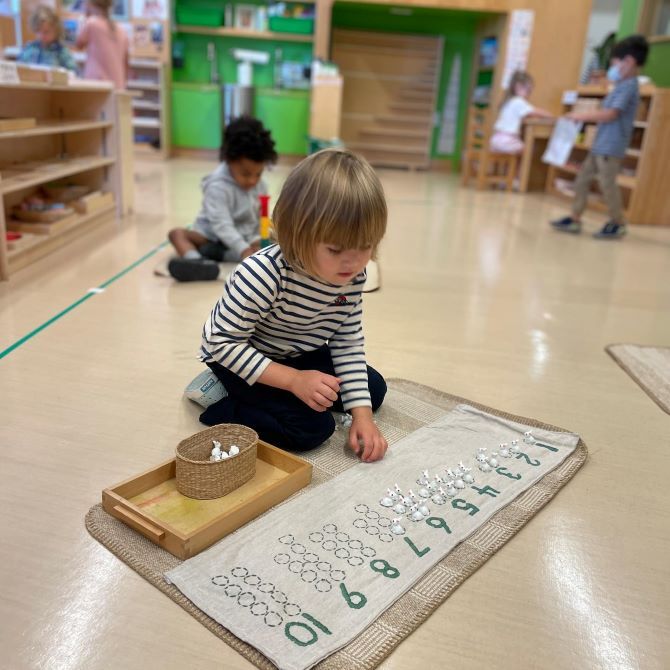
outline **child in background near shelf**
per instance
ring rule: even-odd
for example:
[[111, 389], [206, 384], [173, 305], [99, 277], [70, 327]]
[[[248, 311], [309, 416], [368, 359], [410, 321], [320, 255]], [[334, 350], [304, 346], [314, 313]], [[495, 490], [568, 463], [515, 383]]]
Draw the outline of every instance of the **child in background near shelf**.
[[553, 228], [560, 231], [575, 233], [581, 232], [581, 216], [586, 206], [591, 183], [597, 177], [611, 219], [593, 236], [597, 238], [621, 238], [626, 232], [620, 191], [616, 181], [620, 167], [631, 137], [639, 100], [638, 76], [640, 67], [646, 62], [649, 47], [645, 37], [634, 34], [615, 44], [612, 50], [608, 79], [614, 83], [614, 87], [604, 99], [600, 110], [567, 114], [573, 121], [598, 123], [597, 133], [590, 151], [582, 165], [575, 182], [575, 196], [571, 215], [552, 222]]
[[76, 73], [77, 67], [70, 50], [61, 42], [62, 28], [60, 20], [56, 14], [49, 6], [37, 6], [30, 19], [30, 28], [39, 39], [26, 43], [18, 56], [17, 61], [21, 63], [37, 64], [65, 68]]
[[125, 89], [128, 72], [128, 38], [124, 30], [111, 19], [110, 12], [113, 4], [112, 0], [87, 0], [86, 7], [86, 18], [77, 36], [76, 45], [78, 49], [86, 50], [86, 60], [83, 75], [85, 79], [112, 81], [116, 89]]
[[168, 265], [169, 273], [179, 281], [212, 280], [218, 278], [219, 268], [217, 261], [238, 262], [260, 249], [259, 227], [260, 213], [259, 194], [267, 194], [267, 188], [261, 177], [266, 164], [276, 162], [277, 156], [271, 134], [258, 119], [244, 116], [232, 121], [225, 129], [220, 158], [223, 162], [214, 172], [204, 178], [201, 183], [203, 194], [201, 209], [192, 229], [179, 228], [171, 230], [168, 237], [180, 257], [171, 259]]
[[365, 266], [374, 254], [386, 230], [387, 210], [383, 187], [368, 162], [345, 150], [327, 149], [305, 158], [288, 176], [272, 214], [277, 242], [245, 259], [228, 278], [223, 294], [204, 326], [200, 356], [222, 383], [228, 396], [209, 406], [199, 419], [205, 424], [238, 423], [252, 427], [262, 439], [289, 451], [303, 451], [317, 447], [332, 435], [336, 427], [330, 410], [352, 414], [348, 445], [366, 462], [382, 459], [388, 446], [372, 417], [387, 393], [384, 378], [366, 364], [362, 326], [362, 290], [366, 279]]
[[523, 120], [529, 117], [550, 118], [554, 117], [550, 112], [534, 106], [527, 102], [533, 87], [533, 79], [527, 72], [517, 71], [512, 74], [494, 126], [494, 132], [490, 140], [490, 149], [494, 152], [514, 154], [521, 153], [524, 147], [521, 137], [521, 127]]

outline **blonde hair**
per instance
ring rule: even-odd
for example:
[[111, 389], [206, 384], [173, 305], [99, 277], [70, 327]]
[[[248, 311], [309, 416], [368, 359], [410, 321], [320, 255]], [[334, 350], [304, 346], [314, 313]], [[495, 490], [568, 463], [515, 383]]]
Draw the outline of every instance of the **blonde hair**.
[[533, 86], [534, 82], [533, 77], [528, 72], [517, 70], [511, 75], [507, 89], [506, 89], [504, 97], [500, 105], [500, 108], [513, 97], [516, 95], [515, 90], [517, 85], [522, 85]]
[[57, 14], [50, 7], [43, 5], [39, 5], [34, 11], [30, 18], [30, 27], [33, 32], [37, 33], [43, 23], [51, 24], [55, 29], [57, 40], [61, 38], [62, 32], [62, 28], [60, 20]]
[[379, 243], [384, 236], [387, 220], [387, 207], [382, 185], [376, 173], [366, 160], [348, 151], [339, 149], [327, 149], [307, 157], [292, 170], [284, 184], [273, 212], [273, 225], [276, 239], [287, 261], [294, 267], [314, 275], [314, 254], [318, 243], [332, 244], [344, 249], [362, 249], [371, 247], [374, 258]]

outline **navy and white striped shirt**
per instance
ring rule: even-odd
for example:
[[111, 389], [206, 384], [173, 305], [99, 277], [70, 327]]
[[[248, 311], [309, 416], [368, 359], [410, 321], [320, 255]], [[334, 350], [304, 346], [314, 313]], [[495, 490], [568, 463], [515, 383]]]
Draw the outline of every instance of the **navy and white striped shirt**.
[[336, 375], [341, 379], [340, 390], [345, 410], [360, 406], [371, 406], [361, 320], [362, 314], [362, 291], [366, 276], [364, 271], [344, 286], [336, 286], [297, 272], [286, 261], [279, 246], [273, 245], [245, 259], [226, 281], [224, 292], [204, 325], [200, 359], [205, 362], [215, 361], [251, 384], [255, 383], [272, 360], [280, 360], [315, 350], [325, 344], [329, 347]]

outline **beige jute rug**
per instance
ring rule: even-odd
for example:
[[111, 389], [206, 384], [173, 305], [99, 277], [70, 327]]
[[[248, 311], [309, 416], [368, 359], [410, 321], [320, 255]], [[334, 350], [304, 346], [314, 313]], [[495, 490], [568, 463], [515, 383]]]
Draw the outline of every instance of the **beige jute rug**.
[[611, 344], [604, 349], [617, 363], [665, 412], [670, 414], [670, 347], [659, 347], [628, 344]]
[[[405, 638], [414, 630], [466, 579], [480, 567], [554, 497], [587, 459], [587, 449], [581, 438], [576, 448], [563, 463], [497, 513], [451, 552], [380, 616], [356, 639], [315, 666], [321, 670], [364, 670], [375, 668]], [[178, 566], [181, 561], [109, 515], [98, 504], [91, 508], [86, 517], [86, 526], [91, 535], [142, 576], [176, 602], [222, 640], [259, 668], [270, 670], [277, 667], [258, 651], [235, 636], [197, 608], [174, 586], [165, 582], [164, 573]], [[440, 418], [460, 404], [465, 403], [492, 414], [534, 427], [567, 432], [563, 429], [534, 420], [510, 414], [406, 380], [394, 379], [388, 381], [389, 391], [384, 404], [376, 416], [377, 422], [391, 445], [415, 430]], [[312, 484], [297, 495], [342, 473], [358, 461], [344, 446], [345, 432], [339, 431], [324, 445], [305, 455], [314, 466]]]

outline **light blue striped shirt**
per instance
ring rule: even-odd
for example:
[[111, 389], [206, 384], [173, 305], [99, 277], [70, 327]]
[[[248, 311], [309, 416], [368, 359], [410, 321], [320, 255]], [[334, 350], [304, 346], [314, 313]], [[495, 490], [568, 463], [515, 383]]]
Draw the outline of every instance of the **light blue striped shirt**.
[[639, 100], [639, 88], [636, 76], [620, 80], [608, 95], [603, 99], [602, 108], [619, 110], [617, 118], [609, 122], [599, 123], [596, 136], [594, 140], [591, 152], [596, 155], [616, 157], [623, 157], [630, 142]]
[[279, 245], [273, 245], [245, 259], [226, 281], [224, 292], [204, 325], [200, 357], [203, 362], [216, 361], [251, 385], [256, 382], [272, 360], [294, 357], [328, 344], [336, 375], [341, 379], [340, 390], [345, 410], [360, 406], [371, 406], [362, 328], [362, 291], [366, 278], [364, 271], [344, 286], [336, 286], [295, 271], [284, 258]]

